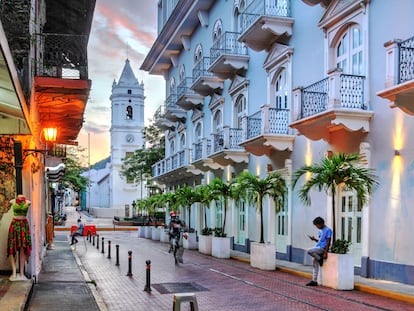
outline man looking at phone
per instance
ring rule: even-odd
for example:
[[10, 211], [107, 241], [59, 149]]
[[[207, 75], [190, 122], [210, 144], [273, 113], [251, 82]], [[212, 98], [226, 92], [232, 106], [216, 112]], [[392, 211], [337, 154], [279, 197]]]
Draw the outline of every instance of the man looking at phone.
[[307, 253], [313, 257], [313, 272], [312, 281], [306, 284], [308, 286], [317, 286], [317, 279], [319, 271], [319, 267], [323, 265], [323, 260], [328, 257], [328, 252], [332, 237], [332, 229], [326, 226], [324, 219], [320, 217], [316, 217], [313, 221], [313, 223], [318, 229], [318, 238], [308, 235], [311, 240], [317, 242], [313, 248], [308, 249]]

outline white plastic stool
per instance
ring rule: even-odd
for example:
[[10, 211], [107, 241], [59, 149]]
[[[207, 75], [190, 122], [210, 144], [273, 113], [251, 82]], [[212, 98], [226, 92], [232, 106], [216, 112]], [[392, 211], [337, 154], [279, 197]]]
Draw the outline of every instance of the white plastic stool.
[[189, 302], [190, 304], [190, 310], [193, 311], [198, 311], [198, 305], [196, 297], [194, 293], [177, 293], [179, 294], [174, 294], [173, 311], [180, 311], [181, 309], [181, 303], [184, 302]]

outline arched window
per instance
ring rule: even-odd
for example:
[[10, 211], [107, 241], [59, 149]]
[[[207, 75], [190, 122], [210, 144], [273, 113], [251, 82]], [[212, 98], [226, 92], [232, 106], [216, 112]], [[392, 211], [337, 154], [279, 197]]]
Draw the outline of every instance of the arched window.
[[126, 119], [128, 120], [132, 120], [133, 118], [133, 107], [129, 105], [129, 106], [126, 107]]
[[242, 22], [243, 22], [241, 14], [245, 9], [245, 2], [246, 1], [242, 0], [235, 3], [234, 2], [233, 15], [233, 26], [234, 32], [242, 32], [243, 28]]
[[196, 142], [200, 142], [202, 139], [202, 127], [201, 122], [198, 122], [195, 127], [194, 134], [195, 143]]
[[201, 44], [198, 44], [196, 47], [194, 54], [194, 62], [195, 64], [199, 62], [201, 60], [203, 56], [203, 52]]
[[174, 94], [175, 92], [175, 86], [176, 86], [174, 77], [173, 76], [170, 80], [170, 84], [169, 88], [170, 94]]
[[222, 34], [222, 22], [221, 20], [217, 20], [214, 25], [213, 30], [213, 36], [212, 38], [214, 43], [218, 38], [220, 38]]
[[180, 137], [180, 150], [184, 150], [186, 146], [186, 141], [185, 136], [183, 133]]
[[362, 32], [357, 25], [351, 26], [344, 32], [336, 46], [336, 62], [337, 68], [342, 69], [343, 73], [357, 75], [364, 75], [363, 50], [363, 41]]
[[280, 109], [288, 109], [288, 90], [287, 75], [286, 70], [283, 70], [279, 75], [277, 79], [276, 78], [275, 89], [275, 108]]
[[184, 80], [185, 78], [185, 67], [183, 63], [180, 67], [179, 74], [179, 80], [180, 82]]
[[247, 104], [246, 97], [243, 95], [239, 95], [236, 100], [235, 105], [235, 110], [234, 108], [235, 114], [235, 127], [238, 128], [242, 128], [242, 119], [247, 113]]
[[213, 121], [213, 131], [214, 133], [218, 133], [222, 128], [222, 114], [221, 110], [218, 109], [214, 114]]

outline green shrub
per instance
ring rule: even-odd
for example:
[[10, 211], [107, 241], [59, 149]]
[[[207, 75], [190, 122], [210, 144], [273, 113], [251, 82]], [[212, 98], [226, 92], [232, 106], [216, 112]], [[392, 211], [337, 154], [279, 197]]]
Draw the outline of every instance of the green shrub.
[[213, 234], [213, 229], [211, 228], [206, 227], [202, 229], [201, 234], [201, 235], [208, 236]]
[[214, 230], [214, 236], [217, 237], [224, 237], [228, 236], [226, 234], [221, 227], [216, 227]]
[[350, 241], [341, 239], [336, 239], [338, 240], [335, 240], [331, 247], [331, 252], [334, 253], [341, 254], [345, 254], [349, 252], [349, 248], [352, 243]]

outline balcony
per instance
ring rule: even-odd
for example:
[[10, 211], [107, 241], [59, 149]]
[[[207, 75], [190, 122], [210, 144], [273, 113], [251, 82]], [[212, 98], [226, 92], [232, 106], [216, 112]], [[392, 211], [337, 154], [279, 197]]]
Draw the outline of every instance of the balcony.
[[223, 79], [216, 76], [208, 70], [211, 64], [209, 57], [203, 57], [197, 62], [193, 68], [193, 83], [191, 89], [197, 93], [203, 96], [207, 96], [216, 93], [221, 94], [223, 89]]
[[181, 107], [177, 106], [177, 94], [171, 94], [167, 97], [166, 101], [166, 105], [165, 118], [168, 120], [172, 122], [184, 122], [186, 118], [186, 113]]
[[207, 156], [211, 154], [211, 139], [204, 138], [199, 142], [193, 144], [192, 155], [192, 164], [194, 168], [201, 171], [216, 170], [223, 170], [224, 168], [223, 166], [215, 162]]
[[167, 119], [166, 118], [166, 106], [164, 105], [162, 105], [155, 111], [154, 116], [154, 122], [157, 127], [164, 131], [167, 130], [171, 129], [175, 129], [175, 123]]
[[204, 100], [204, 96], [197, 93], [190, 88], [193, 82], [193, 77], [185, 77], [179, 84], [177, 88], [177, 103], [176, 101], [177, 106], [187, 111], [193, 109], [201, 109], [203, 105]]
[[285, 41], [292, 35], [294, 19], [290, 17], [291, 15], [290, 4], [290, 0], [275, 1], [267, 0], [254, 0], [241, 14], [242, 33], [238, 40], [246, 44], [250, 48], [257, 51], [269, 50], [275, 42], [286, 43]]
[[386, 50], [386, 76], [385, 89], [377, 93], [377, 95], [383, 98], [388, 99], [391, 103], [390, 107], [393, 108], [397, 107], [406, 113], [414, 116], [414, 102], [413, 98], [414, 94], [414, 37], [413, 37], [404, 41], [395, 40], [385, 44]]
[[248, 68], [249, 57], [247, 51], [247, 49], [244, 44], [237, 41], [240, 34], [235, 32], [224, 32], [214, 43], [210, 50], [211, 65], [209, 71], [214, 73], [218, 77], [222, 79], [227, 79], [231, 78], [236, 74], [244, 76]]
[[295, 136], [289, 134], [289, 120], [290, 110], [284, 109], [271, 108], [266, 105], [260, 108], [261, 110], [250, 116], [243, 118], [243, 141], [241, 145], [247, 151], [257, 156], [265, 155], [270, 156], [272, 152], [279, 151], [292, 151]]
[[242, 141], [242, 136], [243, 132], [242, 129], [234, 128], [230, 128], [229, 126], [225, 126], [222, 130], [216, 133], [212, 134], [211, 145], [210, 153], [208, 153], [208, 157], [218, 164], [222, 166], [230, 165], [234, 165], [238, 163], [248, 163], [248, 154], [240, 145]]
[[40, 57], [32, 60], [32, 66], [34, 78], [32, 94], [34, 94], [35, 111], [39, 112], [39, 119], [42, 127], [48, 124], [58, 124], [61, 129], [56, 143], [65, 144], [77, 144], [75, 141], [83, 124], [83, 116], [91, 86], [91, 82], [88, 78], [87, 45], [88, 39], [86, 35], [44, 33], [36, 35], [36, 45], [42, 52]]
[[192, 176], [193, 172], [191, 171], [190, 160], [190, 149], [185, 149], [180, 151], [179, 151], [170, 156], [163, 159], [152, 166], [152, 178], [158, 182], [165, 183], [169, 183], [178, 181]]
[[340, 70], [336, 70], [328, 74], [327, 78], [313, 84], [303, 89], [298, 89], [294, 91], [294, 107], [301, 107], [297, 114], [297, 121], [290, 124], [290, 127], [297, 129], [299, 133], [310, 139], [315, 140], [323, 139], [326, 141], [331, 142], [334, 135], [345, 135], [349, 136], [354, 134], [358, 135], [369, 132], [370, 122], [373, 112], [368, 110], [364, 100], [364, 85], [365, 77], [361, 76], [342, 74]]

